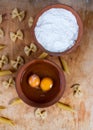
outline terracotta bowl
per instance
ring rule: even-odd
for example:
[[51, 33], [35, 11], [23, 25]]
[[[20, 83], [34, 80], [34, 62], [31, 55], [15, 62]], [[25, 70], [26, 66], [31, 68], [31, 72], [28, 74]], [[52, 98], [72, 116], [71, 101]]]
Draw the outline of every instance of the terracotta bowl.
[[[57, 102], [62, 96], [64, 92], [65, 86], [65, 78], [62, 70], [60, 70], [59, 66], [52, 62], [48, 60], [42, 60], [37, 59], [33, 60], [24, 65], [23, 66], [19, 71], [17, 76], [16, 79], [16, 87], [19, 97], [26, 103], [34, 107], [40, 107], [38, 108], [46, 107], [50, 106]], [[29, 86], [28, 81], [29, 76], [33, 74], [37, 74], [40, 78], [41, 80], [44, 77], [48, 76], [49, 77], [53, 80], [53, 85], [52, 89], [47, 92], [43, 92], [43, 91], [38, 89], [38, 90]]]
[[[41, 50], [46, 52], [51, 55], [58, 56], [65, 54], [66, 54], [73, 51], [75, 49], [80, 45], [80, 41], [82, 37], [83, 33], [83, 24], [80, 17], [76, 11], [72, 8], [69, 6], [62, 4], [54, 4], [56, 5], [51, 5], [46, 7], [39, 12], [36, 16], [33, 24], [32, 31], [34, 39], [34, 40], [37, 45]], [[74, 46], [73, 46], [69, 49], [63, 52], [57, 52], [59, 53], [47, 51], [46, 49], [42, 47], [42, 46], [37, 40], [35, 34], [34, 29], [40, 16], [46, 11], [52, 8], [62, 8], [67, 10], [71, 12], [72, 12], [72, 14], [76, 17], [78, 25], [79, 25], [79, 31], [77, 40], [75, 42]]]

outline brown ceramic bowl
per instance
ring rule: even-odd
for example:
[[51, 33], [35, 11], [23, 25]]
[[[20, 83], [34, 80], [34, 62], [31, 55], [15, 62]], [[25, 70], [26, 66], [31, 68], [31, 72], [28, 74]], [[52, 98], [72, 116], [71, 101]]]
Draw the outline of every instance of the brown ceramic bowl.
[[[72, 8], [69, 6], [62, 4], [54, 4], [56, 5], [51, 5], [46, 7], [39, 12], [36, 16], [34, 21], [32, 29], [34, 40], [37, 45], [41, 50], [46, 52], [51, 55], [58, 56], [65, 54], [66, 54], [73, 51], [75, 49], [80, 45], [80, 41], [82, 37], [83, 33], [83, 24], [80, 17], [76, 11]], [[76, 17], [78, 25], [79, 25], [79, 30], [78, 37], [74, 45], [75, 46], [73, 46], [69, 49], [63, 52], [57, 52], [59, 53], [47, 51], [45, 48], [43, 48], [41, 44], [37, 41], [34, 31], [34, 29], [40, 16], [46, 11], [52, 8], [62, 8], [67, 10], [71, 12], [72, 12], [72, 14]]]
[[[60, 67], [54, 63], [48, 60], [42, 60], [36, 59], [31, 61], [26, 64], [20, 69], [16, 78], [16, 87], [19, 97], [26, 103], [34, 107], [40, 107], [38, 108], [46, 107], [50, 106], [57, 102], [62, 96], [64, 92], [65, 86], [65, 78], [62, 70], [60, 70]], [[49, 77], [53, 80], [53, 85], [52, 89], [47, 92], [43, 92], [42, 90], [33, 88], [30, 85], [29, 87], [28, 80], [29, 76], [33, 74], [37, 74], [40, 78], [41, 80], [44, 77], [48, 76]]]

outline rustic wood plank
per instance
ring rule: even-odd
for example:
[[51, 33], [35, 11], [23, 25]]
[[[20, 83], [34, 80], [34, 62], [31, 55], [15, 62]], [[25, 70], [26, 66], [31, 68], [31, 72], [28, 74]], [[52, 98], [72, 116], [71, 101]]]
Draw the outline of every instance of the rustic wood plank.
[[[47, 108], [48, 112], [48, 117], [45, 121], [39, 120], [37, 120], [34, 116], [34, 108], [30, 107], [23, 103], [16, 106], [8, 106], [8, 102], [13, 98], [17, 96], [17, 94], [15, 88], [10, 88], [6, 91], [2, 86], [2, 85], [1, 81], [8, 78], [8, 77], [4, 78], [0, 78], [0, 91], [2, 92], [0, 95], [0, 105], [4, 105], [8, 107], [8, 108], [0, 113], [1, 115], [6, 116], [7, 116], [12, 119], [16, 122], [16, 126], [12, 127], [8, 126], [9, 125], [0, 124], [0, 130], [54, 130], [93, 130], [93, 124], [92, 126], [93, 118], [93, 99], [92, 101], [93, 93], [93, 76], [92, 72], [93, 68], [93, 35], [93, 1], [91, 0], [37, 0], [0, 0], [0, 13], [1, 13], [5, 14], [5, 18], [4, 22], [0, 25], [0, 27], [3, 27], [5, 32], [5, 38], [1, 40], [0, 38], [0, 43], [4, 43], [8, 47], [6, 49], [1, 52], [0, 51], [0, 55], [4, 54], [8, 55], [10, 59], [15, 59], [18, 55], [22, 55], [25, 59], [26, 62], [38, 56], [41, 52], [38, 48], [38, 50], [37, 54], [34, 54], [29, 57], [26, 56], [23, 51], [24, 46], [30, 43], [33, 39], [30, 34], [31, 34], [31, 30], [28, 28], [27, 21], [30, 16], [31, 16], [35, 17], [39, 10], [48, 5], [54, 4], [57, 3], [63, 3], [72, 6], [80, 15], [83, 21], [84, 25], [84, 35], [82, 39], [81, 44], [75, 51], [67, 55], [63, 56], [63, 57], [67, 62], [68, 65], [70, 69], [70, 76], [65, 73], [67, 85], [66, 83], [66, 90], [63, 97], [62, 97], [61, 101], [69, 104], [76, 110], [75, 114], [62, 110], [62, 111], [55, 105], [49, 108]], [[11, 12], [15, 7], [19, 8], [21, 10], [25, 10], [27, 14], [25, 20], [21, 23], [18, 22], [18, 20], [11, 20]], [[11, 31], [15, 31], [19, 28], [23, 30], [24, 34], [24, 41], [17, 41], [16, 43], [12, 43], [9, 37], [10, 30]], [[81, 98], [74, 98], [72, 94], [72, 89], [70, 88], [73, 83], [80, 83], [83, 95]], [[60, 66], [61, 68], [61, 66], [57, 57], [48, 57], [48, 59], [54, 62]], [[8, 68], [11, 66], [8, 66], [4, 68]], [[14, 77], [16, 76], [15, 74]]]

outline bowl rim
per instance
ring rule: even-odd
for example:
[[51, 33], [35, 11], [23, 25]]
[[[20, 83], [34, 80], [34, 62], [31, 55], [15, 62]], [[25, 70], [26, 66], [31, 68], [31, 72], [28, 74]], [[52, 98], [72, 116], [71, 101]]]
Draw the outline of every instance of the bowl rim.
[[[42, 11], [39, 11], [39, 12], [36, 16], [33, 23], [32, 28], [32, 33], [33, 39], [37, 46], [43, 51], [47, 52], [49, 55], [58, 56], [70, 53], [71, 52], [77, 48], [80, 44], [81, 39], [83, 35], [83, 23], [79, 15], [72, 7], [65, 4], [54, 4], [52, 5], [47, 6], [44, 8], [40, 10]], [[72, 12], [72, 13], [76, 18], [79, 28], [78, 36], [77, 40], [76, 40], [74, 45], [70, 48], [63, 52], [52, 52], [47, 50], [40, 44], [36, 38], [35, 34], [34, 29], [39, 18], [44, 12], [52, 8], [62, 8], [67, 10], [71, 12]]]
[[[33, 107], [43, 108], [44, 107], [48, 107], [54, 104], [59, 101], [59, 100], [62, 96], [64, 93], [66, 85], [66, 80], [65, 79], [64, 72], [60, 70], [60, 67], [55, 63], [49, 60], [43, 59], [35, 59], [31, 61], [22, 66], [19, 70], [16, 77], [16, 90], [18, 94], [19, 97], [27, 104]], [[60, 86], [60, 91], [53, 100], [49, 101], [50, 102], [40, 104], [32, 101], [28, 98], [26, 97], [21, 88], [20, 82], [19, 82], [23, 73], [24, 73], [25, 69], [31, 65], [31, 64], [36, 63], [38, 62], [39, 62], [43, 63], [41, 62], [48, 63], [53, 66], [57, 69], [59, 73], [60, 84], [59, 88]]]

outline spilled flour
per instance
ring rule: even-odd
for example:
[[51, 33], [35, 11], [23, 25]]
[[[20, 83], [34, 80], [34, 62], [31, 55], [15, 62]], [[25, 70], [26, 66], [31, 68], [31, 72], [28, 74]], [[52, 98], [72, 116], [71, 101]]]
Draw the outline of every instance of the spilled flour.
[[69, 11], [65, 9], [59, 8], [54, 8], [50, 9], [45, 12], [40, 16], [38, 20], [34, 31], [35, 31], [35, 35], [38, 42], [47, 50], [51, 52], [63, 52], [70, 48], [74, 45], [75, 41], [76, 39], [77, 41], [79, 27], [77, 23], [77, 21], [74, 15]]

